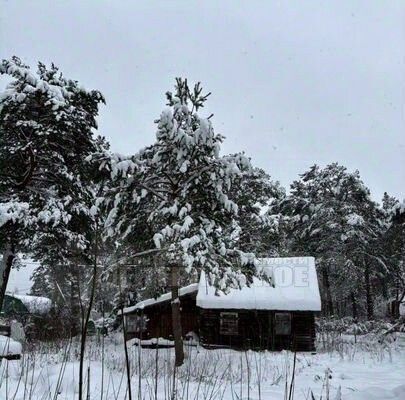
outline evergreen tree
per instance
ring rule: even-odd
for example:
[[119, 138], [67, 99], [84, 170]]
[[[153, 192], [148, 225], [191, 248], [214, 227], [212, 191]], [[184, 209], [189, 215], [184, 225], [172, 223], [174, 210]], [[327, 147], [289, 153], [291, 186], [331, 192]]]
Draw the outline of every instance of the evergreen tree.
[[10, 60], [3, 60], [0, 66], [0, 73], [12, 78], [0, 100], [0, 247], [4, 254], [1, 273], [2, 279], [0, 301], [1, 303], [6, 289], [9, 274], [16, 251], [33, 250], [39, 258], [53, 258], [53, 254], [59, 257], [72, 251], [81, 252], [88, 246], [88, 239], [83, 228], [90, 216], [89, 208], [91, 195], [88, 185], [87, 175], [89, 168], [85, 161], [86, 157], [104, 147], [104, 140], [94, 138], [93, 130], [97, 128], [96, 119], [99, 103], [105, 101], [99, 91], [86, 91], [75, 81], [66, 79], [53, 64], [49, 69], [39, 62], [37, 74], [32, 73], [29, 67], [15, 57]]
[[[167, 92], [168, 107], [157, 121], [157, 130], [155, 143], [129, 158], [119, 156], [107, 157], [104, 165], [111, 170], [114, 190], [110, 193], [110, 211], [106, 222], [109, 235], [120, 239], [137, 236], [136, 240], [141, 242], [139, 250], [143, 247], [141, 254], [158, 254], [170, 273], [170, 283], [172, 294], [172, 312], [176, 354], [176, 365], [181, 365], [184, 360], [181, 335], [179, 291], [179, 278], [185, 274], [198, 274], [201, 269], [205, 270], [208, 278], [221, 290], [226, 291], [229, 287], [244, 284], [249, 269], [247, 265], [254, 261], [254, 256], [238, 249], [229, 237], [238, 235], [238, 205], [230, 198], [232, 185], [238, 177], [250, 170], [250, 161], [242, 154], [220, 156], [220, 150], [224, 137], [214, 133], [210, 118], [203, 118], [198, 115], [208, 96], [203, 94], [199, 83], [191, 91], [186, 80], [177, 79], [175, 93]], [[241, 261], [235, 264], [236, 257]]]
[[281, 216], [275, 206], [281, 202], [285, 197], [285, 190], [280, 186], [279, 182], [272, 181], [271, 177], [263, 170], [258, 168], [253, 168], [236, 178], [231, 190], [230, 196], [238, 206], [237, 222], [240, 230], [238, 234], [234, 239], [238, 247], [245, 252], [250, 252], [262, 257], [278, 256], [283, 251], [282, 246], [281, 234], [279, 227]]
[[[325, 308], [329, 314], [335, 314], [333, 295], [335, 294], [336, 301], [341, 301], [341, 295], [349, 296], [352, 301], [353, 315], [357, 315], [357, 300], [354, 292], [360, 288], [365, 288], [367, 313], [369, 318], [373, 317], [371, 278], [376, 269], [371, 267], [375, 261], [373, 246], [377, 241], [381, 233], [380, 218], [380, 212], [377, 204], [371, 200], [369, 191], [361, 180], [358, 171], [351, 173], [344, 167], [335, 163], [327, 166], [323, 169], [316, 165], [302, 175], [300, 180], [293, 182], [290, 194], [283, 205], [283, 209], [288, 218], [288, 234], [291, 240], [291, 249], [294, 254], [311, 254], [317, 258], [318, 269], [322, 277], [323, 290], [326, 295]], [[337, 284], [345, 282], [342, 293], [337, 292]], [[357, 282], [364, 282], [360, 286]]]

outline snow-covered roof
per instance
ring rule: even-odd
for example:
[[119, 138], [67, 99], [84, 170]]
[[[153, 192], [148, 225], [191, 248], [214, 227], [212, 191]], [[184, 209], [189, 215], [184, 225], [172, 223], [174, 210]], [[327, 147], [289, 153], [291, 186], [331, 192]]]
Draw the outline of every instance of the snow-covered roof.
[[197, 297], [197, 306], [206, 309], [242, 309], [265, 310], [308, 311], [321, 311], [321, 302], [314, 257], [292, 257], [290, 258], [269, 258], [261, 259], [258, 267], [271, 278], [272, 284], [255, 277], [250, 287], [246, 286], [241, 289], [232, 289], [226, 294], [218, 294], [213, 286], [209, 284], [204, 273], [201, 273]]
[[25, 295], [17, 295], [13, 294], [12, 296], [20, 300], [27, 308], [30, 313], [35, 314], [46, 314], [51, 310], [52, 306], [52, 302], [49, 298], [37, 296]]
[[[258, 270], [270, 277], [270, 283], [254, 276], [252, 285], [242, 287], [242, 289], [232, 289], [226, 294], [217, 292], [215, 288], [208, 281], [204, 272], [201, 273], [199, 282], [179, 289], [179, 295], [183, 296], [190, 293], [197, 292], [197, 306], [206, 309], [235, 309], [305, 311], [321, 311], [321, 302], [317, 276], [315, 266], [315, 261], [313, 257], [291, 257], [289, 258], [263, 258], [259, 260]], [[124, 315], [171, 299], [171, 293], [166, 293], [156, 299], [152, 298], [140, 302], [130, 307], [124, 308]]]
[[[133, 306], [124, 308], [123, 311], [124, 314], [130, 313], [136, 310], [145, 308], [145, 307], [154, 305], [163, 302], [171, 300], [171, 292], [162, 295], [155, 299], [153, 298], [142, 301], [138, 303]], [[179, 289], [179, 297], [196, 292], [197, 292], [199, 284], [195, 283], [190, 285], [183, 287]]]

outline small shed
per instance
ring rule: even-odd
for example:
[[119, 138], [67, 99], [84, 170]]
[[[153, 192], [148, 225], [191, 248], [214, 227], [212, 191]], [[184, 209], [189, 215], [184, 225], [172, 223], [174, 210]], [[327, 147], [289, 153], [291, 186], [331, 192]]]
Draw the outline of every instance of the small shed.
[[[269, 258], [261, 259], [258, 267], [261, 273], [267, 275], [267, 279], [254, 278], [252, 283], [239, 289], [232, 289], [226, 294], [219, 292], [211, 285], [204, 272], [201, 273], [199, 282], [180, 289], [181, 314], [183, 337], [192, 331], [199, 336], [201, 344], [207, 347], [228, 347], [240, 349], [252, 348], [257, 349], [311, 351], [315, 350], [315, 315], [322, 310], [314, 257], [294, 257], [292, 258]], [[148, 299], [124, 310], [129, 337], [137, 337], [143, 339], [149, 339], [157, 337], [172, 339], [171, 310], [171, 294], [167, 293], [156, 299]]]
[[[155, 299], [148, 299], [140, 302], [131, 307], [123, 308], [127, 332], [127, 337], [130, 339], [135, 337], [146, 340], [157, 338], [173, 339], [171, 309], [171, 293], [166, 293]], [[199, 284], [195, 283], [179, 289], [179, 295], [181, 303], [181, 314], [182, 332], [184, 337], [190, 332], [198, 333], [199, 315], [196, 305], [196, 298]]]

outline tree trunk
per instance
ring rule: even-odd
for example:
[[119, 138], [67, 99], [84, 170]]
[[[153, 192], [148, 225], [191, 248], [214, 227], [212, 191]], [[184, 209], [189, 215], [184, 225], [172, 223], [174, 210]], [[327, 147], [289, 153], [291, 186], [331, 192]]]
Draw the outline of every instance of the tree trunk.
[[365, 263], [364, 274], [365, 279], [366, 297], [367, 317], [368, 320], [372, 320], [374, 316], [374, 312], [373, 301], [370, 282], [370, 272], [369, 265], [366, 261]]
[[325, 289], [327, 300], [327, 307], [326, 314], [330, 316], [334, 314], [334, 309], [329, 279], [327, 268], [328, 267], [324, 266], [322, 268], [322, 272], [323, 284]]
[[357, 308], [357, 304], [354, 292], [351, 292], [351, 296], [352, 308], [352, 314], [354, 319], [357, 319], [358, 315]]
[[184, 353], [182, 335], [181, 316], [180, 311], [179, 286], [179, 269], [177, 265], [172, 265], [170, 269], [171, 279], [171, 287], [172, 301], [171, 305], [172, 311], [172, 326], [175, 345], [175, 366], [178, 367], [182, 365], [184, 361]]
[[0, 311], [2, 311], [6, 290], [8, 283], [10, 274], [15, 256], [15, 247], [11, 244], [6, 247], [3, 255], [3, 259], [0, 268]]
[[69, 273], [70, 279], [70, 315], [71, 319], [70, 324], [70, 334], [72, 338], [81, 332], [80, 321], [83, 319], [81, 315], [80, 296], [80, 291], [79, 284], [80, 278], [78, 268], [75, 264], [71, 264]]
[[387, 277], [382, 277], [380, 281], [381, 281], [381, 285], [382, 295], [385, 301], [386, 300], [389, 298], [388, 287]]
[[92, 310], [95, 296], [97, 283], [98, 249], [98, 228], [96, 228], [95, 237], [94, 249], [93, 270], [92, 283], [89, 301], [88, 307], [85, 316], [84, 321], [82, 321], [81, 340], [80, 352], [79, 365], [79, 400], [83, 399], [84, 374], [83, 376], [84, 368], [84, 362], [86, 343], [87, 335], [87, 331]]
[[[127, 333], [126, 322], [124, 314], [124, 299], [122, 291], [121, 280], [121, 271], [119, 266], [118, 268], [118, 279], [120, 299], [122, 327], [123, 331], [124, 347], [125, 360], [126, 372], [127, 381], [128, 399], [132, 400], [132, 393], [131, 378], [130, 363], [128, 351], [127, 340]], [[139, 342], [139, 351], [141, 351], [141, 342]], [[141, 369], [139, 367], [139, 376], [141, 375], [140, 373]], [[142, 324], [141, 327], [142, 330]]]

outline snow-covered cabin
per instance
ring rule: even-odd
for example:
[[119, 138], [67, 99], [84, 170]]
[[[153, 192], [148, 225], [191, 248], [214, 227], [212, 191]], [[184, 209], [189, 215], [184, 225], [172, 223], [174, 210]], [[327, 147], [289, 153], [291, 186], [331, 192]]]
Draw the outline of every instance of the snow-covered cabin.
[[[261, 259], [258, 268], [271, 279], [254, 278], [252, 283], [239, 289], [232, 289], [226, 294], [217, 291], [210, 283], [205, 274], [201, 273], [199, 282], [180, 289], [181, 315], [183, 335], [193, 332], [198, 335], [202, 344], [208, 347], [256, 348], [277, 350], [288, 349], [303, 351], [313, 351], [315, 336], [315, 314], [321, 311], [321, 302], [314, 257], [293, 257], [291, 258], [271, 258]], [[172, 339], [170, 295], [168, 292], [156, 299], [148, 299], [124, 309], [128, 336], [148, 339], [160, 337]]]

